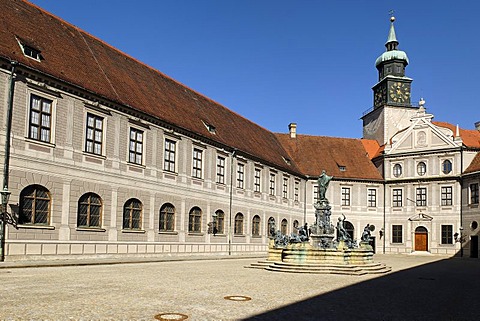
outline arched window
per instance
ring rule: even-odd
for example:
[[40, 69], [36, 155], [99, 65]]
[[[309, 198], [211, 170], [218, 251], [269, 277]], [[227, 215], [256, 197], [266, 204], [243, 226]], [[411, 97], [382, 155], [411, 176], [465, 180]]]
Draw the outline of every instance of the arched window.
[[101, 227], [102, 204], [102, 200], [97, 194], [93, 193], [86, 193], [80, 197], [78, 202], [77, 225], [79, 227]]
[[354, 227], [352, 223], [348, 221], [345, 221], [344, 224], [345, 229], [349, 235], [352, 240], [356, 239], [354, 237]]
[[202, 212], [200, 208], [198, 207], [194, 207], [190, 210], [189, 215], [189, 224], [188, 231], [191, 232], [201, 232], [201, 228]]
[[172, 204], [168, 203], [164, 203], [160, 209], [159, 226], [159, 231], [174, 231], [175, 215], [175, 208]]
[[449, 160], [445, 160], [444, 162], [443, 160], [442, 167], [442, 172], [445, 174], [449, 174], [452, 170], [452, 162]]
[[273, 217], [270, 217], [268, 220], [268, 226], [267, 235], [272, 236], [274, 235], [276, 231], [275, 220]]
[[235, 217], [234, 234], [241, 235], [243, 234], [243, 229], [244, 217], [242, 213], [237, 213]]
[[19, 224], [33, 224], [48, 225], [50, 217], [50, 208], [51, 200], [49, 191], [45, 187], [38, 185], [31, 185], [22, 190], [20, 197], [20, 203]]
[[261, 221], [259, 216], [257, 215], [255, 215], [252, 220], [252, 235], [255, 236], [260, 236], [260, 223]]
[[288, 223], [286, 219], [283, 219], [281, 222], [281, 233], [285, 235], [288, 233]]
[[299, 225], [299, 224], [298, 220], [294, 220], [293, 225], [294, 228], [297, 229]]
[[123, 215], [123, 229], [137, 229], [137, 230], [141, 229], [142, 209], [142, 203], [137, 199], [132, 198], [127, 201], [124, 206]]
[[425, 162], [419, 162], [417, 165], [417, 171], [418, 175], [422, 176], [426, 174], [426, 166]]
[[393, 175], [396, 177], [400, 177], [402, 174], [402, 166], [399, 164], [395, 164], [393, 168]]
[[217, 233], [220, 234], [224, 234], [225, 232], [224, 225], [225, 219], [225, 215], [223, 211], [222, 210], [218, 210], [215, 212], [216, 216], [216, 223]]

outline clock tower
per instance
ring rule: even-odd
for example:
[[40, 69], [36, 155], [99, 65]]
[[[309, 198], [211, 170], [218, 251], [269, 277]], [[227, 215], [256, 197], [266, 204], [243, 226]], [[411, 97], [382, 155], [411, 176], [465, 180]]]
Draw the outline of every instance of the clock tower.
[[399, 42], [397, 41], [394, 25], [395, 17], [390, 17], [390, 29], [388, 35], [387, 42], [385, 43], [386, 51], [379, 56], [376, 60], [375, 65], [378, 72], [378, 82], [372, 87], [373, 93], [373, 107], [362, 117], [363, 123], [363, 138], [377, 140], [380, 145], [386, 144], [393, 135], [398, 131], [408, 126], [410, 117], [404, 117], [417, 110], [417, 107], [412, 107], [411, 102], [411, 87], [412, 79], [405, 76], [405, 70], [409, 62], [407, 55], [405, 52], [398, 49]]

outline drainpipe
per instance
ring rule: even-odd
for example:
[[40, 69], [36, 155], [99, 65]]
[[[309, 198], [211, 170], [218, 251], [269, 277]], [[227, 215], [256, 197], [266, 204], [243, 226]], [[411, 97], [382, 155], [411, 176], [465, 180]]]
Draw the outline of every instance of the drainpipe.
[[[15, 61], [11, 61], [11, 69], [9, 90], [8, 94], [7, 109], [5, 135], [5, 153], [4, 158], [3, 181], [3, 190], [8, 190], [9, 174], [10, 150], [11, 128], [12, 119], [13, 101], [15, 78], [15, 69], [18, 63]], [[5, 258], [6, 220], [6, 209], [7, 211], [6, 204], [4, 210], [3, 208], [1, 223], [1, 235], [0, 244], [1, 250], [0, 261], [3, 262]]]
[[386, 250], [386, 204], [386, 188], [385, 169], [385, 157], [383, 160], [382, 172], [383, 180], [383, 254], [385, 254]]
[[233, 238], [232, 231], [232, 213], [233, 193], [233, 172], [234, 164], [233, 160], [236, 154], [237, 150], [235, 149], [231, 152], [230, 158], [231, 162], [230, 167], [231, 165], [230, 172], [230, 183], [229, 204], [229, 221], [228, 242], [228, 255], [231, 255], [232, 239]]
[[[461, 159], [460, 166], [461, 166], [460, 171], [460, 227], [464, 228], [463, 227], [463, 184], [464, 186], [463, 177], [463, 143], [460, 149], [460, 155]], [[460, 231], [460, 257], [463, 257], [463, 246], [462, 235], [462, 231]]]
[[306, 220], [307, 216], [307, 184], [309, 177], [307, 174], [305, 182], [304, 195], [304, 224], [308, 222]]

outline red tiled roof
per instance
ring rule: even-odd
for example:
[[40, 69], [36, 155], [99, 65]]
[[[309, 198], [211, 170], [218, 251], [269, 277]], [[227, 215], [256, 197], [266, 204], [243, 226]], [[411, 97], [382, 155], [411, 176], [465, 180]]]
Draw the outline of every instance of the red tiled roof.
[[[463, 143], [466, 147], [475, 148], [480, 148], [480, 131], [476, 130], [468, 130], [459, 128], [460, 137], [462, 138]], [[453, 134], [456, 135], [456, 126], [449, 123], [445, 122], [432, 121], [433, 124], [437, 126], [447, 128], [453, 131]]]
[[[294, 163], [287, 165], [283, 158], [289, 157], [277, 140], [274, 134], [258, 125], [204, 96], [192, 90], [154, 69], [134, 59], [74, 26], [27, 2], [19, 0], [0, 0], [0, 11], [2, 15], [0, 22], [0, 57], [18, 61], [22, 65], [26, 66], [85, 89], [109, 100], [150, 115], [158, 119], [251, 155], [285, 170], [299, 172]], [[40, 50], [44, 60], [38, 62], [24, 56], [18, 43], [16, 37], [33, 47]], [[216, 134], [211, 134], [203, 123], [212, 124], [216, 129]]]
[[380, 156], [381, 151], [383, 151], [384, 147], [384, 146], [381, 147], [378, 142], [379, 141], [368, 139], [361, 139], [361, 141], [364, 147], [367, 152], [370, 159], [371, 160], [378, 156]]
[[480, 152], [478, 152], [475, 157], [467, 168], [464, 172], [465, 174], [469, 173], [480, 172]]
[[[326, 174], [342, 178], [383, 180], [379, 172], [370, 160], [369, 155], [361, 139], [340, 138], [320, 136], [298, 135], [292, 139], [289, 134], [276, 134], [278, 139], [288, 152], [291, 158], [305, 175], [312, 176], [317, 176], [321, 174], [322, 170], [326, 170]], [[341, 172], [340, 166], [344, 166], [346, 170]]]

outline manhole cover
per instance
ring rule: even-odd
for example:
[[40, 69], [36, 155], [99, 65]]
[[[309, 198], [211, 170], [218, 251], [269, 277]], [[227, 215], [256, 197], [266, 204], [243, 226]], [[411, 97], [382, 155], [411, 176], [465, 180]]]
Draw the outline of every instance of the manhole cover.
[[246, 296], [234, 295], [232, 296], [225, 296], [224, 299], [234, 301], [249, 301], [253, 298]]
[[178, 313], [164, 313], [156, 315], [155, 316], [154, 318], [158, 320], [184, 320], [188, 319], [188, 316], [184, 314]]

